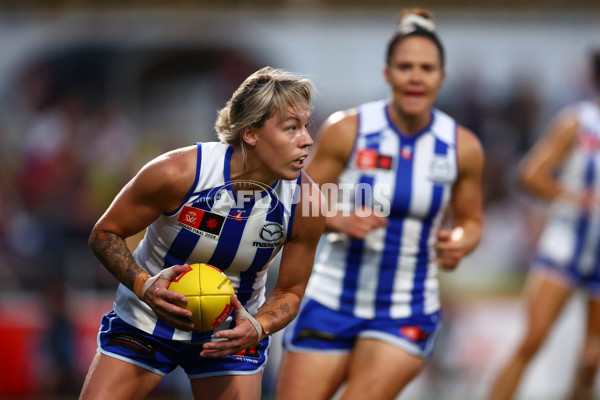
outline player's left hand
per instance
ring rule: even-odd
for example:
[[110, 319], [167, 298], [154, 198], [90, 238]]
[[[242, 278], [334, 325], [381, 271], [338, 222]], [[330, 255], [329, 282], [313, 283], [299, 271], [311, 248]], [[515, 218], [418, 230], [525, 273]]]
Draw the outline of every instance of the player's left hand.
[[237, 354], [243, 350], [257, 343], [259, 339], [257, 329], [250, 320], [245, 317], [239, 317], [241, 311], [245, 311], [243, 306], [234, 293], [231, 298], [231, 302], [236, 316], [236, 326], [232, 329], [219, 331], [214, 334], [214, 338], [221, 339], [227, 339], [212, 342], [208, 342], [203, 345], [203, 349], [200, 353], [200, 356], [209, 357], [220, 357]]
[[439, 267], [445, 270], [451, 271], [455, 270], [462, 258], [464, 257], [465, 253], [464, 245], [462, 240], [463, 234], [462, 227], [457, 227], [452, 230], [445, 228], [440, 228], [437, 235], [437, 241], [435, 245], [436, 257], [436, 261]]

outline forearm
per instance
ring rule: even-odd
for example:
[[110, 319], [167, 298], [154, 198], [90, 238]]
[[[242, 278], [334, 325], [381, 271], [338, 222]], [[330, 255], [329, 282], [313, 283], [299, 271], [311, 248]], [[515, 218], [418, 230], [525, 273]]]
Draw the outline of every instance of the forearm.
[[533, 173], [527, 173], [527, 171], [521, 174], [519, 181], [520, 187], [532, 195], [549, 200], [553, 200], [558, 197], [564, 194], [566, 191], [553, 176], [541, 172]]
[[88, 242], [89, 246], [94, 254], [111, 274], [116, 278], [124, 285], [134, 292], [138, 298], [140, 298], [143, 285], [150, 275], [141, 268], [137, 263], [128, 247], [124, 238], [114, 233], [94, 229], [91, 234]]
[[298, 313], [301, 299], [296, 293], [290, 292], [284, 292], [275, 290], [274, 294], [268, 299], [255, 316], [256, 320], [262, 325], [265, 336], [276, 332], [282, 329], [289, 324]]

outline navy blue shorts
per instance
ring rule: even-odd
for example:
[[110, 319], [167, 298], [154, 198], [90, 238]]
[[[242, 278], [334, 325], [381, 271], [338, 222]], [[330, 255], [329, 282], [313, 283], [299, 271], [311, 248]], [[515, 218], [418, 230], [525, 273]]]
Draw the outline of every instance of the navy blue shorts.
[[270, 347], [270, 336], [264, 339], [258, 344], [251, 347], [236, 355], [217, 358], [201, 357], [202, 345], [205, 342], [193, 343], [159, 338], [133, 327], [118, 317], [115, 312], [112, 311], [104, 315], [98, 336], [98, 350], [103, 354], [138, 366], [163, 376], [174, 370], [177, 366], [181, 366], [185, 371], [190, 379], [226, 375], [250, 375], [261, 371], [265, 368]]
[[565, 283], [565, 285], [571, 288], [578, 287], [587, 292], [589, 297], [595, 299], [600, 299], [600, 268], [596, 268], [592, 271], [588, 273], [583, 273], [577, 269], [574, 264], [560, 265], [552, 259], [543, 257], [542, 255], [537, 254], [532, 263], [532, 271], [536, 272], [543, 271], [552, 273]]
[[351, 351], [356, 341], [361, 338], [374, 338], [394, 345], [412, 354], [425, 358], [429, 357], [432, 353], [437, 335], [441, 325], [439, 311], [428, 315], [396, 319], [364, 319], [342, 314], [323, 305], [313, 300], [308, 299], [303, 304], [297, 317], [285, 330], [283, 340], [284, 348], [291, 351], [300, 352], [318, 351], [336, 353], [347, 353]]

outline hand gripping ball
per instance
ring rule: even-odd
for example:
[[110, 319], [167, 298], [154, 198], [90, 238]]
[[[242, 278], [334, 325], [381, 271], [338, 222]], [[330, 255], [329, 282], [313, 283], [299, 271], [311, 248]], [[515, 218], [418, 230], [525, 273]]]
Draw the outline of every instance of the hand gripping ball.
[[230, 314], [233, 309], [231, 305], [231, 295], [234, 294], [234, 288], [229, 278], [220, 270], [210, 265], [201, 263], [190, 265], [190, 269], [174, 278], [167, 289], [183, 294], [187, 299], [187, 304], [177, 304], [192, 312], [192, 321], [194, 325], [194, 330], [203, 331], [209, 331], [214, 329], [223, 323]]

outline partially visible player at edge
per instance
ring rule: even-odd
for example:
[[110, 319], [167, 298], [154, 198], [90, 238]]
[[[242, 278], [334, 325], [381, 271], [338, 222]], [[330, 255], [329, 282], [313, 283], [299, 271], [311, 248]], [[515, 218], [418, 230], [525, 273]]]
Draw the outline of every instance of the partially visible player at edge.
[[[361, 105], [354, 109], [333, 114], [321, 130], [314, 157], [306, 168], [317, 184], [336, 183], [372, 187], [373, 194], [386, 195], [390, 205], [388, 217], [372, 214], [368, 217], [340, 212], [326, 221], [327, 240], [311, 277], [299, 315], [284, 331], [284, 353], [277, 389], [277, 399], [329, 399], [346, 382], [341, 399], [393, 399], [419, 374], [432, 351], [440, 325], [440, 306], [437, 275], [438, 267], [448, 270], [455, 269], [463, 257], [477, 246], [482, 232], [482, 205], [481, 180], [484, 157], [480, 143], [474, 134], [433, 106], [444, 79], [444, 52], [430, 12], [421, 8], [402, 11], [397, 30], [389, 40], [384, 75], [391, 90], [391, 98]], [[362, 190], [363, 202], [340, 204], [340, 210], [386, 207], [377, 195], [371, 198]], [[453, 229], [441, 226], [448, 205], [451, 213]]]
[[[166, 153], [149, 162], [122, 190], [94, 227], [89, 239], [90, 248], [108, 270], [120, 281], [113, 310], [104, 316], [98, 337], [98, 351], [91, 365], [81, 393], [80, 399], [143, 399], [155, 388], [166, 374], [180, 365], [187, 372], [195, 399], [260, 399], [262, 371], [266, 364], [272, 333], [281, 329], [296, 316], [311, 271], [317, 244], [326, 219], [319, 215], [302, 215], [300, 202], [314, 203], [320, 209], [321, 193], [302, 170], [312, 139], [307, 131], [314, 88], [311, 81], [281, 70], [265, 67], [248, 77], [219, 112], [215, 127], [221, 142], [200, 143]], [[170, 281], [193, 263], [208, 263], [224, 271], [233, 283], [236, 293], [231, 299], [236, 314], [213, 332], [194, 332], [189, 310], [174, 305], [174, 301], [186, 301], [185, 297], [167, 289]], [[280, 269], [273, 295], [265, 303], [265, 284], [268, 265], [283, 247]], [[146, 234], [133, 254], [128, 249], [124, 239], [147, 228]], [[241, 192], [256, 191], [254, 197]]]
[[529, 152], [520, 164], [520, 183], [523, 189], [536, 196], [552, 201], [545, 229], [539, 240], [537, 251], [527, 283], [527, 326], [516, 348], [500, 371], [491, 389], [489, 400], [511, 399], [516, 391], [522, 375], [544, 342], [567, 300], [578, 285], [587, 294], [587, 324], [583, 343], [569, 398], [573, 400], [592, 399], [594, 394], [594, 384], [600, 359], [600, 51], [592, 56], [593, 78], [598, 93], [595, 99], [576, 103], [559, 112], [548, 131]]

